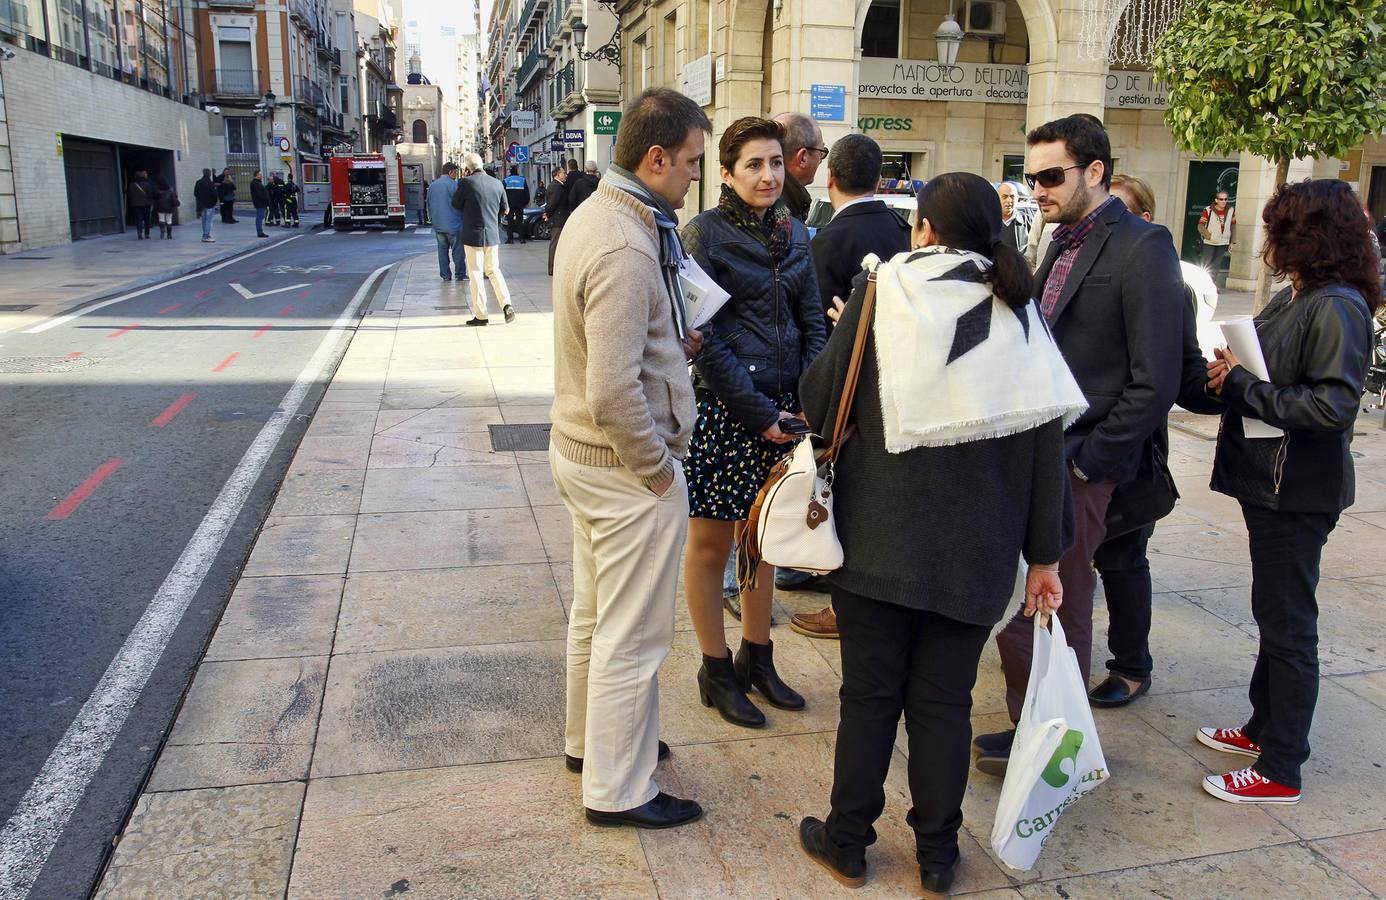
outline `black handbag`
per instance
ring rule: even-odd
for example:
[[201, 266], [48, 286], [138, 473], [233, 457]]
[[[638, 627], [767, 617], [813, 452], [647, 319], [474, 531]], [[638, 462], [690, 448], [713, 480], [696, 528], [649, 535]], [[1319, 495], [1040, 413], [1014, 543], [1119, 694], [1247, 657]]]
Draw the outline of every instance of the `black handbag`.
[[1110, 540], [1159, 521], [1172, 511], [1179, 496], [1172, 474], [1169, 470], [1164, 443], [1152, 435], [1146, 443], [1136, 478], [1118, 486], [1114, 492], [1106, 513], [1106, 539]]

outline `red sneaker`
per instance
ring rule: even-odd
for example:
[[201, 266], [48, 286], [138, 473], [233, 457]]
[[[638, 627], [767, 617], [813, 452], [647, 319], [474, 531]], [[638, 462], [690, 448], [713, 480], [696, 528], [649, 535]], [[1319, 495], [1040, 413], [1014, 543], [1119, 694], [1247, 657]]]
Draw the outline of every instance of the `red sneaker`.
[[1261, 749], [1259, 745], [1246, 737], [1240, 728], [1229, 729], [1204, 727], [1199, 729], [1196, 736], [1198, 741], [1206, 746], [1220, 751], [1256, 757], [1260, 755]]
[[1252, 768], [1248, 768], [1221, 775], [1209, 775], [1203, 781], [1203, 787], [1209, 794], [1222, 800], [1234, 803], [1278, 804], [1290, 805], [1298, 803], [1302, 792], [1269, 780]]

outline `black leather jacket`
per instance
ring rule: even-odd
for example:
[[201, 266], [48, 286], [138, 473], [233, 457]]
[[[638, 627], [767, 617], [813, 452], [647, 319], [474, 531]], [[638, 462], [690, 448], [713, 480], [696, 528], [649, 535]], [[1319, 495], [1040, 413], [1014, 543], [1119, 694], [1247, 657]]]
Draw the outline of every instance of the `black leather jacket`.
[[703, 350], [695, 363], [696, 387], [714, 393], [744, 427], [757, 435], [778, 421], [781, 415], [774, 398], [786, 393], [796, 393], [800, 376], [825, 345], [827, 337], [807, 231], [802, 222], [793, 219], [789, 254], [776, 266], [767, 247], [736, 227], [715, 208], [701, 213], [686, 225], [681, 234], [686, 251], [732, 297], [704, 329]]
[[[1371, 315], [1358, 290], [1342, 283], [1308, 290], [1295, 299], [1290, 288], [1281, 291], [1256, 318], [1257, 331], [1273, 382], [1260, 381], [1242, 366], [1229, 373], [1220, 399], [1226, 408], [1219, 433], [1211, 487], [1251, 505], [1289, 512], [1340, 512], [1354, 502], [1354, 468], [1349, 450], [1371, 348]], [[1282, 438], [1245, 438], [1242, 427], [1243, 416], [1259, 419], [1285, 431]]]

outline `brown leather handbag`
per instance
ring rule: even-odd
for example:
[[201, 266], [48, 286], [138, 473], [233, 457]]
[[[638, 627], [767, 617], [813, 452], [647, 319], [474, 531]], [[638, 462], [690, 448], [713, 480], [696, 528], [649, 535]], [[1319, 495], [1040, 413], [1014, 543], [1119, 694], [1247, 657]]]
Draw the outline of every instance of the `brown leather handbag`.
[[840, 567], [843, 560], [832, 514], [832, 489], [835, 461], [844, 443], [855, 433], [855, 426], [850, 424], [851, 412], [875, 305], [876, 275], [871, 271], [864, 294], [863, 303], [840, 399], [831, 441], [825, 449], [814, 451], [807, 439], [774, 464], [739, 533], [737, 544], [737, 580], [742, 591], [756, 587], [758, 567], [763, 561], [779, 567], [824, 574]]

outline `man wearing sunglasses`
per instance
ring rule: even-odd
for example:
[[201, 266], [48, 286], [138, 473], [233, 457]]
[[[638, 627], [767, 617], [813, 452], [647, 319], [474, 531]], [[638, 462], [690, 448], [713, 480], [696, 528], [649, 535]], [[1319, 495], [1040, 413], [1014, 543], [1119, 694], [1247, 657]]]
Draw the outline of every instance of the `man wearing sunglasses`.
[[784, 130], [783, 152], [786, 176], [782, 194], [792, 216], [802, 221], [806, 220], [812, 205], [812, 198], [805, 187], [813, 182], [819, 167], [829, 154], [829, 149], [824, 146], [822, 131], [813, 119], [801, 113], [786, 112], [776, 115], [774, 119]]
[[[1028, 134], [1027, 179], [1045, 222], [1056, 224], [1053, 240], [1036, 273], [1035, 284], [1041, 310], [1090, 407], [1065, 433], [1075, 518], [1074, 541], [1058, 565], [1064, 593], [1059, 615], [1086, 682], [1090, 668], [1094, 590], [1093, 554], [1104, 539], [1106, 510], [1117, 485], [1136, 478], [1142, 450], [1151, 434], [1161, 426], [1178, 393], [1181, 375], [1184, 289], [1177, 255], [1169, 231], [1134, 215], [1109, 192], [1112, 165], [1109, 139], [1098, 119], [1079, 114], [1045, 124]], [[997, 637], [1007, 684], [1006, 699], [1012, 721], [1018, 721], [1030, 673], [1034, 623], [1019, 611]], [[977, 737], [979, 771], [1004, 775], [1014, 730]]]

